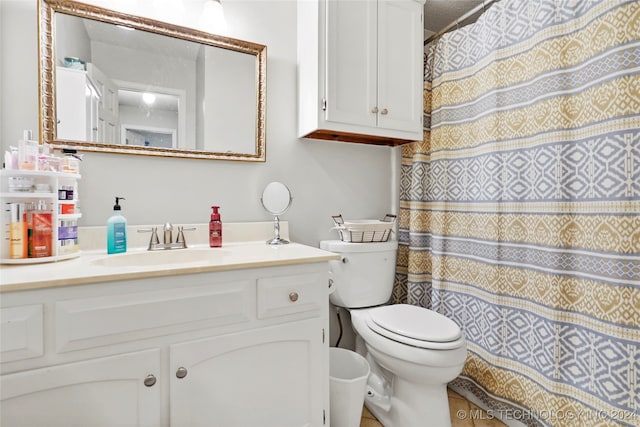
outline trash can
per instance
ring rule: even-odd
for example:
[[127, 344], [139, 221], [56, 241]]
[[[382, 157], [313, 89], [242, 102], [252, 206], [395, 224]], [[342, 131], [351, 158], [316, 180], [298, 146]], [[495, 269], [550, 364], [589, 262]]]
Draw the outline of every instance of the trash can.
[[330, 358], [330, 426], [335, 427], [359, 427], [366, 390], [367, 379], [370, 372], [370, 366], [366, 359], [353, 351], [341, 348], [331, 347], [329, 352]]

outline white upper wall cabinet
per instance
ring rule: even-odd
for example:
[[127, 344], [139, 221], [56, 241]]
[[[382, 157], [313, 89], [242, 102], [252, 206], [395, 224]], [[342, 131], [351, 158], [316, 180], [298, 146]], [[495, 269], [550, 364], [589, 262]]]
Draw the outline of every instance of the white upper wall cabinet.
[[298, 53], [299, 137], [388, 145], [397, 145], [422, 139], [422, 56], [423, 10], [424, 0], [390, 0], [364, 1], [342, 0], [298, 0]]
[[101, 95], [93, 81], [89, 78], [86, 71], [62, 67], [56, 67], [56, 84], [57, 102], [56, 107], [57, 121], [57, 137], [62, 140], [98, 141], [98, 107]]

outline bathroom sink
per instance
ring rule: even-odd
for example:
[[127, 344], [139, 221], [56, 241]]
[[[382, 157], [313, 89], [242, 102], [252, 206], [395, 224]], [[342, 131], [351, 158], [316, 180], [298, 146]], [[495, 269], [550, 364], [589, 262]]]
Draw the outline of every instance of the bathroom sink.
[[178, 264], [178, 265], [200, 263], [200, 264], [214, 261], [229, 253], [228, 251], [213, 249], [208, 250], [202, 249], [179, 249], [175, 250], [168, 250], [137, 252], [132, 252], [102, 257], [91, 261], [91, 264], [110, 267], [133, 267], [137, 266], [141, 267], [161, 265]]

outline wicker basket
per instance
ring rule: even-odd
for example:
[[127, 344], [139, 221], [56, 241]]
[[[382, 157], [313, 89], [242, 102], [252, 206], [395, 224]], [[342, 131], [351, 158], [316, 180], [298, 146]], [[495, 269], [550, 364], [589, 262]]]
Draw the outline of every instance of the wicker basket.
[[334, 227], [338, 232], [341, 240], [345, 242], [360, 243], [387, 242], [393, 230], [393, 226], [396, 219], [396, 215], [387, 214], [382, 220], [351, 220], [347, 221], [343, 220], [342, 215], [336, 215], [332, 217], [336, 226]]

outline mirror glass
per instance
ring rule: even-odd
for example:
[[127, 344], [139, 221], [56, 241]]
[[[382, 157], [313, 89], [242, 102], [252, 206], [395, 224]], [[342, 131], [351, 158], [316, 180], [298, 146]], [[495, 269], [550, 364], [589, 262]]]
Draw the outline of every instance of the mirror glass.
[[274, 215], [283, 215], [291, 204], [292, 200], [291, 194], [287, 186], [280, 182], [271, 182], [264, 189], [261, 200], [263, 207], [270, 213]]
[[270, 182], [265, 188], [261, 198], [261, 202], [266, 211], [274, 215], [274, 238], [266, 241], [266, 243], [272, 245], [286, 244], [290, 242], [280, 237], [279, 216], [285, 213], [291, 205], [293, 198], [287, 186], [280, 182]]
[[253, 161], [265, 161], [265, 126], [266, 46], [216, 35], [67, 0], [40, 0], [40, 65], [41, 141], [57, 147], [71, 147], [79, 150], [177, 157]]

